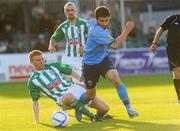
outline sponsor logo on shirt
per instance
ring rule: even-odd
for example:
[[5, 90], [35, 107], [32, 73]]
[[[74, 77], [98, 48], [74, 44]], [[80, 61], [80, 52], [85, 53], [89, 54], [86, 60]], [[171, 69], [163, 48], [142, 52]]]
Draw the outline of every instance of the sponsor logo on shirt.
[[68, 42], [70, 45], [76, 45], [80, 44], [80, 39], [78, 38], [71, 38], [73, 39], [69, 39]]
[[51, 82], [48, 86], [49, 90], [52, 90], [56, 88], [61, 82], [60, 80], [55, 80]]

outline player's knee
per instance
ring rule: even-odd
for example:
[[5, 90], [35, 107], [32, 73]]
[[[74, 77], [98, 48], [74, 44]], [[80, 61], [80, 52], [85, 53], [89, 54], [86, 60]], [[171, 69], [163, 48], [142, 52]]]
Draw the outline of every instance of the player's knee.
[[88, 80], [84, 82], [86, 83], [85, 84], [87, 88], [88, 89], [92, 89], [96, 87], [96, 82], [92, 80]]
[[105, 105], [103, 109], [103, 112], [106, 113], [109, 111], [109, 106], [107, 105]]
[[62, 97], [62, 100], [63, 104], [68, 105], [72, 103], [75, 99], [75, 97], [70, 93], [67, 94]]

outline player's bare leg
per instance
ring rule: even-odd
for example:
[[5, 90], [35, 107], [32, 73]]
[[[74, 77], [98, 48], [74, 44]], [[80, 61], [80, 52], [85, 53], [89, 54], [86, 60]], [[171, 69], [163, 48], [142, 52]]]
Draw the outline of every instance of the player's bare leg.
[[178, 104], [180, 104], [180, 67], [175, 67], [177, 68], [174, 68], [172, 72], [173, 74], [173, 79], [174, 85], [176, 92], [178, 100]]
[[106, 114], [109, 110], [109, 106], [102, 100], [98, 97], [96, 96], [91, 103], [90, 105], [89, 103], [89, 107], [93, 108], [97, 110], [96, 116], [98, 120], [107, 119], [113, 119], [113, 117], [111, 115], [107, 114]]
[[118, 95], [122, 101], [126, 108], [128, 114], [130, 118], [132, 118], [136, 116], [138, 116], [138, 112], [134, 111], [131, 106], [129, 97], [127, 92], [126, 87], [121, 80], [120, 81], [119, 75], [116, 69], [113, 69], [109, 70], [106, 74], [106, 78], [110, 80], [116, 88]]

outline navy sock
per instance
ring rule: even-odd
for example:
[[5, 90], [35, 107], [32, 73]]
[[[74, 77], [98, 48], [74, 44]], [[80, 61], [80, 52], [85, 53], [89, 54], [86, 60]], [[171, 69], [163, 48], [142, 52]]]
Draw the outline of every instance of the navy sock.
[[131, 109], [131, 107], [129, 98], [126, 88], [126, 87], [123, 83], [121, 84], [116, 88], [118, 95], [122, 101], [125, 106], [127, 110]]
[[90, 100], [86, 98], [86, 93], [83, 93], [80, 97], [81, 104], [82, 102], [84, 105], [89, 103]]

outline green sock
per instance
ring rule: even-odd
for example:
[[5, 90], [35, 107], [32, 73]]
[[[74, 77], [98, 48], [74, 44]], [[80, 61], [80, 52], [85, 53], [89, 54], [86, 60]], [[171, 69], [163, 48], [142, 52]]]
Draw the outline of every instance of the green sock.
[[94, 117], [93, 116], [93, 113], [88, 110], [79, 100], [76, 100], [70, 104], [70, 107], [74, 108], [75, 110], [79, 111], [86, 116], [90, 118]]

